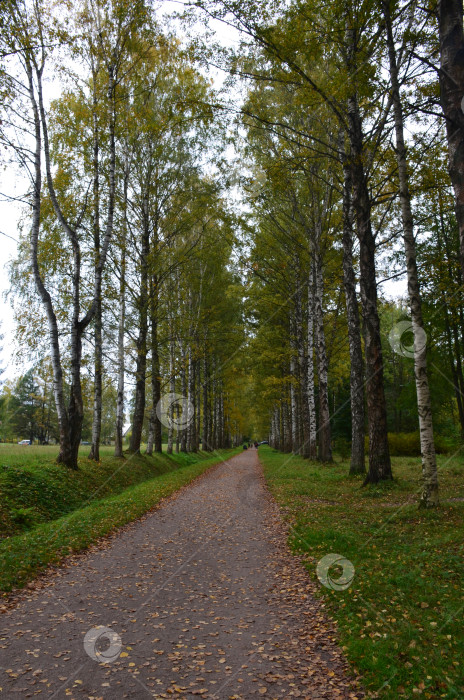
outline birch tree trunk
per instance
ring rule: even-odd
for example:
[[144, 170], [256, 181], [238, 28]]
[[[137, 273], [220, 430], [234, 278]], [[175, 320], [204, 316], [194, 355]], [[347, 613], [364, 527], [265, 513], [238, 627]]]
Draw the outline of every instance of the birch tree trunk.
[[[38, 260], [38, 243], [40, 227], [41, 208], [42, 172], [42, 139], [40, 115], [35, 92], [33, 67], [27, 52], [24, 57], [28, 82], [28, 92], [34, 123], [34, 167], [32, 185], [32, 220], [30, 238], [31, 263], [35, 284], [46, 313], [48, 323], [53, 374], [53, 390], [57, 414], [60, 439], [60, 446], [65, 446], [68, 438], [68, 419], [63, 388], [63, 376], [59, 340], [58, 324], [51, 297], [43, 282], [40, 272]], [[36, 68], [39, 80], [42, 76], [44, 64]], [[77, 465], [69, 465], [75, 469]]]
[[297, 385], [298, 381], [297, 370], [297, 353], [294, 332], [294, 320], [292, 317], [290, 327], [290, 350], [291, 354], [290, 359], [290, 395], [291, 417], [291, 433], [292, 445], [291, 449], [294, 454], [298, 454], [300, 448], [299, 441], [298, 415], [297, 394]]
[[[47, 120], [43, 99], [42, 72], [36, 65], [35, 72], [35, 87], [33, 78], [29, 84], [40, 119], [43, 136], [43, 151], [49, 195], [57, 221], [70, 243], [72, 251], [73, 265], [71, 280], [72, 289], [70, 345], [71, 384], [67, 415], [60, 429], [60, 450], [57, 461], [73, 469], [78, 469], [78, 452], [81, 439], [83, 419], [83, 404], [81, 382], [82, 337], [85, 330], [94, 317], [101, 297], [102, 277], [113, 229], [115, 194], [115, 175], [116, 159], [115, 136], [116, 113], [115, 102], [115, 68], [110, 63], [107, 67], [108, 77], [108, 94], [110, 101], [109, 140], [109, 186], [106, 228], [97, 264], [95, 268], [93, 298], [85, 315], [80, 320], [81, 255], [78, 234], [65, 217], [59, 204], [53, 182]], [[64, 418], [61, 409], [57, 404], [58, 419]], [[37, 89], [37, 103], [35, 99], [35, 89]], [[32, 78], [32, 65], [30, 65], [30, 73]], [[56, 362], [58, 358], [52, 349]], [[44, 298], [39, 288], [39, 294]]]
[[208, 372], [207, 401], [208, 419], [208, 423], [207, 444], [210, 451], [213, 449], [214, 433], [214, 413], [213, 390], [214, 378], [211, 379], [211, 375], [214, 377], [214, 372], [215, 364], [213, 355]]
[[188, 451], [191, 452], [196, 451], [196, 412], [195, 371], [195, 363], [193, 355], [193, 350], [190, 343], [188, 353], [188, 400], [193, 407], [193, 414], [187, 427], [186, 428], [188, 436]]
[[211, 400], [211, 411], [210, 434], [210, 443], [212, 450], [217, 449], [218, 425], [218, 408], [217, 404], [218, 386], [218, 382], [216, 374], [216, 367], [217, 365], [216, 358], [213, 354], [212, 363]]
[[[39, 108], [44, 142], [44, 151], [48, 190], [56, 216], [63, 230], [68, 237], [71, 244], [73, 261], [72, 274], [72, 289], [70, 347], [71, 382], [65, 429], [60, 432], [60, 450], [57, 461], [73, 469], [78, 469], [78, 453], [81, 437], [83, 421], [83, 405], [80, 374], [82, 346], [82, 334], [94, 315], [96, 302], [95, 297], [92, 306], [92, 313], [88, 312], [87, 316], [81, 321], [79, 320], [80, 310], [80, 283], [81, 261], [79, 241], [76, 231], [70, 227], [62, 212], [58, 202], [54, 188], [51, 170], [51, 160], [49, 147], [47, 121], [43, 101], [41, 75], [36, 72]], [[95, 282], [98, 293], [100, 293], [99, 285]]]
[[288, 397], [288, 388], [286, 394], [283, 404], [283, 425], [284, 429], [283, 440], [283, 448], [284, 452], [288, 453], [292, 451], [292, 443], [291, 420], [291, 410], [290, 408], [291, 404]]
[[124, 342], [125, 328], [125, 288], [126, 258], [125, 245], [123, 241], [121, 249], [120, 270], [119, 301], [120, 307], [119, 309], [118, 330], [118, 380], [117, 397], [116, 420], [115, 453], [115, 457], [123, 457], [123, 436], [124, 414], [125, 370]]
[[122, 234], [119, 242], [120, 256], [119, 275], [120, 273], [119, 288], [119, 306], [118, 333], [118, 377], [117, 400], [116, 416], [115, 457], [123, 457], [123, 430], [125, 414], [125, 350], [124, 345], [126, 314], [126, 242], [128, 230], [127, 214], [128, 198], [129, 166], [126, 152], [124, 171], [122, 213], [123, 222], [122, 229]]
[[276, 405], [269, 411], [269, 421], [270, 425], [269, 436], [269, 443], [271, 447], [276, 448], [277, 441], [276, 436]]
[[[102, 416], [102, 385], [103, 357], [102, 338], [103, 334], [102, 321], [102, 301], [101, 292], [96, 300], [94, 323], [94, 397], [92, 431], [92, 443], [88, 459], [99, 461], [100, 457], [99, 453]], [[100, 193], [99, 170], [99, 135], [97, 111], [98, 107], [96, 88], [98, 70], [95, 68], [93, 55], [91, 59], [93, 86], [92, 122], [93, 134], [93, 219], [94, 255], [95, 275], [98, 269], [100, 254]]]
[[352, 428], [351, 433], [352, 437], [350, 469], [350, 474], [365, 474], [365, 456], [364, 425], [365, 421], [364, 400], [364, 378], [360, 323], [357, 297], [356, 292], [356, 283], [353, 265], [353, 233], [352, 182], [350, 166], [343, 147], [340, 150], [340, 155], [343, 165], [344, 181], [343, 188], [343, 233], [342, 237], [343, 253], [343, 268], [350, 360], [350, 397]]
[[154, 416], [155, 411], [151, 408], [149, 420], [147, 440], [146, 455], [151, 457], [153, 453], [154, 437], [154, 423], [155, 425]]
[[380, 331], [380, 325], [377, 307], [377, 290], [375, 260], [375, 240], [372, 232], [371, 217], [371, 207], [365, 171], [362, 126], [356, 95], [349, 98], [348, 109], [350, 128], [351, 162], [353, 182], [353, 202], [357, 225], [357, 233], [360, 245], [360, 280], [365, 346], [367, 407], [369, 434], [369, 469], [364, 483], [377, 483], [382, 480], [392, 479], [391, 465], [388, 441], [386, 405], [384, 387], [383, 360]]
[[152, 406], [150, 421], [149, 432], [146, 451], [148, 455], [152, 454], [153, 450], [158, 453], [162, 453], [162, 426], [157, 414], [157, 407], [161, 398], [161, 388], [160, 365], [158, 342], [158, 282], [155, 277], [151, 286], [150, 303], [151, 343], [151, 361], [152, 365], [151, 370]]
[[[177, 454], [180, 452], [180, 434], [179, 430], [176, 431], [175, 450]], [[174, 409], [173, 407], [173, 411], [176, 410], [176, 416], [177, 414], [177, 407]]]
[[269, 412], [269, 435], [268, 439], [270, 446], [279, 449], [277, 446], [279, 441], [278, 440], [278, 427], [277, 429], [278, 422], [276, 417], [279, 412], [279, 408], [278, 405], [274, 405]]
[[375, 260], [375, 239], [372, 231], [371, 216], [371, 205], [365, 168], [366, 153], [364, 147], [364, 137], [356, 87], [359, 69], [356, 62], [357, 40], [352, 23], [347, 19], [345, 36], [346, 46], [346, 65], [351, 85], [351, 95], [347, 100], [348, 132], [350, 145], [349, 164], [352, 181], [352, 199], [356, 222], [356, 231], [360, 246], [360, 283], [365, 351], [367, 412], [369, 439], [369, 469], [364, 483], [376, 483], [382, 480], [392, 479], [391, 464], [388, 441], [386, 404], [385, 399], [380, 324], [377, 307], [377, 290]]
[[201, 429], [201, 362], [199, 358], [196, 362], [196, 369], [195, 373], [196, 379], [196, 404], [195, 402], [196, 410], [196, 422], [195, 445], [195, 451], [200, 451], [201, 434], [202, 436]]
[[215, 444], [216, 449], [220, 449], [222, 446], [222, 404], [221, 406], [222, 400], [220, 388], [215, 400], [216, 404], [216, 446]]
[[[437, 467], [434, 440], [431, 402], [427, 371], [427, 349], [422, 315], [420, 289], [417, 270], [416, 249], [413, 227], [413, 219], [407, 167], [406, 148], [404, 138], [404, 124], [398, 76], [398, 67], [391, 20], [389, 0], [383, 0], [383, 8], [386, 25], [395, 127], [397, 165], [398, 163], [399, 190], [401, 209], [409, 295], [414, 342], [414, 367], [419, 420], [422, 461], [422, 473], [423, 485], [420, 503], [421, 507], [431, 507], [439, 504]], [[462, 2], [461, 4], [461, 22], [462, 20]]]
[[[323, 316], [323, 287], [322, 262], [319, 248], [320, 234], [320, 228], [318, 228], [313, 253], [314, 276], [315, 286], [314, 301], [316, 337], [316, 352], [318, 376], [319, 400], [319, 459], [323, 462], [332, 462], [330, 416], [328, 392], [328, 365]], [[319, 223], [316, 227], [320, 227]]]
[[203, 422], [202, 445], [203, 451], [210, 451], [209, 440], [209, 427], [210, 421], [209, 412], [208, 389], [208, 364], [206, 346], [205, 344], [203, 363], [203, 384], [202, 388], [203, 398]]
[[219, 405], [218, 407], [219, 411], [218, 430], [218, 446], [221, 450], [224, 446], [225, 440], [225, 423], [224, 400], [224, 396], [221, 383], [221, 390], [220, 394], [218, 398]]
[[148, 273], [150, 245], [149, 212], [148, 191], [145, 191], [143, 201], [143, 227], [139, 262], [140, 266], [140, 292], [138, 298], [138, 335], [136, 343], [137, 356], [136, 361], [134, 410], [132, 424], [132, 431], [129, 449], [132, 453], [140, 453], [146, 403], [146, 377], [147, 355], [148, 325], [148, 303], [149, 299], [148, 280]]
[[[181, 346], [182, 363], [181, 370], [181, 393], [183, 397], [187, 397], [187, 385], [186, 362], [186, 354], [183, 342]], [[180, 448], [182, 452], [187, 452], [188, 427], [184, 423], [182, 427], [179, 432], [180, 432]]]
[[314, 308], [314, 281], [313, 266], [311, 261], [309, 272], [308, 285], [308, 314], [307, 337], [307, 392], [309, 423], [309, 458], [313, 460], [317, 460], [317, 422], [316, 411], [315, 388], [314, 357], [314, 319], [315, 315]]
[[213, 385], [212, 404], [213, 408], [212, 413], [212, 442], [213, 448], [215, 451], [218, 447], [218, 403], [217, 392], [215, 392]]
[[[455, 373], [457, 378], [458, 394], [457, 401], [463, 405], [464, 389], [464, 383], [463, 368], [459, 335], [456, 323], [452, 323], [451, 328], [453, 339], [454, 350], [453, 357], [453, 366], [455, 358], [456, 362]], [[445, 306], [445, 316], [447, 327], [450, 327], [448, 310]], [[461, 429], [464, 436], [464, 419], [461, 423]]]
[[305, 458], [310, 457], [310, 428], [307, 380], [308, 377], [306, 365], [305, 347], [303, 331], [302, 294], [300, 280], [298, 280], [298, 287], [295, 296], [295, 320], [296, 342], [298, 357], [301, 397], [301, 440], [300, 454]]
[[[169, 391], [171, 395], [175, 393], [175, 384], [174, 361], [174, 341], [172, 337], [170, 341], [169, 362]], [[173, 439], [174, 435], [173, 418], [173, 409], [174, 408], [170, 407], [169, 423], [168, 430], [168, 438], [167, 453], [172, 455], [173, 449]], [[172, 326], [171, 328], [171, 334], [173, 331]]]
[[464, 280], [464, 115], [462, 107], [462, 102], [464, 95], [464, 62], [461, 58], [464, 54], [463, 9], [461, 0], [438, 0], [438, 11], [440, 51], [440, 96], [443, 113], [445, 117], [448, 146], [448, 163], [449, 173], [455, 196], [455, 212], [459, 233], [460, 249], [459, 254], [462, 277]]

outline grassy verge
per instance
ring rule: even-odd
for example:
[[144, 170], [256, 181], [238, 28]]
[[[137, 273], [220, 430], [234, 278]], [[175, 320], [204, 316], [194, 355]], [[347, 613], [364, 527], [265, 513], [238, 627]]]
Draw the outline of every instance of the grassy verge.
[[[439, 456], [442, 506], [436, 511], [418, 511], [417, 504], [421, 461], [416, 458], [393, 458], [394, 481], [373, 487], [361, 488], [362, 479], [348, 476], [348, 461], [331, 466], [316, 464], [262, 447], [259, 453], [270, 489], [291, 524], [289, 543], [293, 550], [304, 557], [311, 576], [316, 579], [316, 563], [327, 554], [334, 552], [350, 560], [355, 568], [355, 578], [347, 590], [331, 590], [321, 585], [319, 590], [339, 628], [346, 655], [365, 680], [366, 687], [386, 699], [422, 697], [454, 699], [464, 697], [464, 679], [463, 675], [464, 641], [462, 627], [464, 604], [463, 582], [464, 572], [462, 525], [464, 513], [464, 462], [461, 456]], [[337, 571], [329, 571], [337, 579]]]
[[[110, 486], [105, 483], [95, 499], [88, 490], [85, 505], [60, 518], [38, 524], [27, 532], [4, 538], [0, 543], [0, 590], [6, 592], [23, 585], [50, 564], [58, 561], [69, 553], [82, 550], [100, 537], [139, 517], [162, 499], [190, 482], [213, 465], [233, 454], [238, 450], [224, 450], [213, 454], [201, 453], [194, 455], [159, 456], [149, 459], [140, 457], [117, 461], [121, 471], [128, 477], [132, 469], [139, 469], [138, 483], [102, 499], [101, 493]], [[86, 478], [86, 469], [81, 464], [81, 470], [69, 478], [77, 480], [81, 489]], [[158, 471], [158, 476], [149, 476], [141, 482], [141, 474], [145, 472], [147, 460], [152, 473]], [[102, 471], [106, 476], [107, 464]], [[117, 483], [122, 484], [122, 476]]]
[[86, 458], [90, 449], [87, 445], [80, 448], [79, 471], [72, 471], [56, 464], [57, 447], [47, 446], [18, 447], [14, 445], [0, 444], [0, 538], [27, 531], [42, 523], [56, 519], [85, 505], [94, 498], [102, 498], [119, 493], [128, 487], [210, 456], [209, 453], [161, 455], [150, 457], [136, 454], [123, 459], [113, 458], [114, 447], [102, 447], [101, 460], [97, 463]]

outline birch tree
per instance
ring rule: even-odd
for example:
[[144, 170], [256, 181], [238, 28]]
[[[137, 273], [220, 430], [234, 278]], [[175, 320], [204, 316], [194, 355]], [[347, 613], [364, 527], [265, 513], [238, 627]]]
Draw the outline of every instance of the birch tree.
[[431, 399], [427, 374], [427, 347], [422, 314], [422, 305], [418, 275], [416, 249], [408, 170], [407, 155], [404, 134], [404, 121], [400, 90], [398, 61], [394, 38], [390, 4], [390, 0], [383, 0], [382, 6], [385, 19], [395, 126], [396, 154], [398, 169], [399, 191], [408, 287], [414, 342], [414, 364], [421, 443], [423, 487], [420, 503], [425, 507], [438, 506], [438, 481], [433, 428]]
[[[56, 177], [53, 171], [57, 157], [50, 136], [50, 115], [45, 102], [43, 87], [45, 66], [52, 61], [49, 47], [59, 36], [72, 41], [62, 28], [53, 32], [47, 28], [48, 17], [43, 5], [24, 3], [16, 4], [14, 20], [17, 31], [18, 48], [34, 129], [33, 212], [31, 232], [31, 260], [36, 286], [48, 319], [55, 394], [60, 432], [60, 452], [58, 461], [73, 469], [77, 469], [77, 455], [80, 442], [83, 418], [83, 402], [81, 384], [82, 341], [84, 332], [94, 318], [101, 294], [103, 273], [113, 230], [115, 197], [116, 109], [116, 94], [119, 71], [124, 60], [126, 43], [140, 20], [140, 2], [129, 9], [121, 7], [112, 15], [113, 8], [102, 8], [92, 5], [93, 19], [99, 30], [91, 21], [84, 31], [95, 32], [98, 41], [95, 49], [99, 54], [105, 76], [103, 80], [107, 102], [108, 186], [105, 194], [106, 210], [106, 221], [93, 276], [93, 289], [86, 309], [82, 309], [82, 271], [83, 220], [86, 214], [87, 200], [85, 193], [74, 214], [68, 211], [61, 185], [57, 190]], [[71, 371], [70, 399], [66, 407], [63, 386], [63, 371], [59, 338], [60, 333], [55, 304], [45, 282], [39, 261], [42, 179], [46, 180], [47, 192], [57, 225], [68, 244], [72, 262], [72, 301], [70, 309], [69, 348]], [[42, 174], [42, 157], [45, 169]]]

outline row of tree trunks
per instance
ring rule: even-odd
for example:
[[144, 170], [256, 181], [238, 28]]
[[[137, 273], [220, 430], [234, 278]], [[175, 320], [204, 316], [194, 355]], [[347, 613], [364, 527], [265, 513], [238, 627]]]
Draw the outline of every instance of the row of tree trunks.
[[[328, 393], [328, 363], [323, 316], [322, 260], [320, 256], [314, 255], [308, 278], [308, 289], [306, 323], [306, 335], [303, 317], [303, 286], [299, 281], [292, 296], [294, 306], [289, 321], [290, 353], [289, 366], [282, 366], [282, 375], [288, 377], [282, 399], [271, 413], [270, 433], [274, 444], [284, 451], [299, 454], [303, 457], [326, 462], [332, 462], [331, 434]], [[316, 407], [316, 395], [318, 399], [319, 412]], [[317, 392], [315, 364], [317, 366]], [[319, 429], [316, 427], [319, 416]]]
[[[172, 455], [173, 451], [196, 452], [201, 446], [204, 451], [221, 449], [236, 443], [240, 443], [241, 435], [231, 422], [226, 407], [226, 397], [223, 392], [222, 381], [212, 373], [212, 369], [218, 364], [214, 356], [211, 362], [206, 354], [199, 360], [193, 360], [193, 350], [181, 343], [177, 343], [172, 339], [170, 343], [169, 377], [168, 384], [170, 394], [183, 396], [186, 403], [181, 406], [181, 399], [171, 402], [169, 408], [169, 419], [166, 424], [167, 438], [167, 453]], [[151, 367], [151, 404], [148, 420], [147, 448], [145, 452], [149, 455], [162, 451], [162, 427], [156, 409], [162, 399], [161, 376], [162, 372], [159, 361], [156, 313], [154, 307], [151, 321], [151, 345], [150, 349]], [[141, 444], [147, 409], [144, 398], [140, 437]], [[188, 403], [188, 420], [182, 420], [182, 413], [184, 409]], [[180, 365], [176, 366], [176, 345], [179, 350]]]

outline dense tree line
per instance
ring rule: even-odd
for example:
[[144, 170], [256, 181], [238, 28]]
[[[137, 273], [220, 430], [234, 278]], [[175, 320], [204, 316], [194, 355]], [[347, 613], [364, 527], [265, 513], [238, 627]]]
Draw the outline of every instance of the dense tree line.
[[[421, 505], [438, 505], [438, 482], [433, 419], [441, 431], [464, 430], [462, 348], [464, 251], [462, 151], [464, 75], [459, 57], [464, 41], [461, 4], [443, 1], [437, 5], [383, 0], [300, 0], [281, 6], [259, 2], [224, 3], [219, 0], [199, 0], [186, 11], [185, 22], [213, 18], [233, 27], [243, 40], [233, 48], [180, 40], [157, 22], [153, 8], [143, 0], [85, 0], [57, 13], [44, 1], [13, 0], [2, 13], [2, 140], [11, 158], [31, 178], [19, 256], [11, 271], [12, 289], [30, 309], [26, 323], [17, 312], [20, 342], [49, 357], [62, 463], [75, 469], [84, 424], [91, 414], [91, 458], [98, 460], [105, 406], [113, 406], [116, 455], [122, 456], [125, 413], [131, 411], [130, 451], [161, 451], [163, 438], [171, 449], [198, 450], [236, 444], [250, 431], [267, 433], [273, 447], [330, 463], [339, 437], [351, 443], [351, 472], [372, 483], [393, 478], [387, 430], [419, 430], [423, 481]], [[386, 303], [379, 285], [398, 274], [408, 281], [407, 309]], [[215, 92], [196, 59], [219, 65], [229, 76], [229, 94]], [[61, 96], [49, 103], [43, 89], [50, 70], [60, 70]], [[240, 162], [239, 189], [231, 172], [230, 143]]]
[[[183, 427], [177, 434], [181, 450], [212, 449], [230, 444], [241, 435], [233, 388], [229, 388], [226, 359], [240, 341], [240, 298], [231, 258], [234, 241], [233, 215], [223, 200], [220, 172], [210, 163], [222, 135], [209, 105], [215, 100], [208, 81], [194, 68], [175, 37], [162, 32], [145, 2], [83, 2], [58, 22], [44, 4], [12, 3], [9, 35], [3, 38], [13, 57], [3, 72], [8, 89], [2, 135], [14, 158], [31, 177], [32, 230], [21, 239], [21, 254], [10, 272], [13, 288], [22, 301], [17, 314], [20, 339], [47, 354], [51, 366], [60, 446], [59, 461], [75, 469], [85, 420], [83, 371], [91, 370], [93, 398], [90, 458], [99, 459], [105, 381], [116, 387], [116, 455], [121, 456], [125, 414], [131, 408], [130, 451], [139, 452], [148, 417], [148, 452], [161, 451], [163, 414], [156, 410], [164, 394], [171, 394], [170, 415], [163, 416], [169, 428], [168, 450], [172, 450], [174, 426]], [[47, 106], [43, 90], [47, 69], [57, 69], [61, 61], [64, 87], [60, 97]], [[26, 317], [21, 309], [26, 298], [30, 305]], [[194, 412], [181, 420], [182, 409]], [[186, 401], [173, 400], [178, 392]]]
[[[249, 85], [243, 116], [248, 133], [247, 145], [252, 162], [264, 173], [266, 182], [252, 211], [259, 233], [253, 236], [255, 261], [250, 261], [258, 293], [258, 316], [269, 294], [281, 293], [283, 312], [278, 359], [273, 368], [276, 401], [270, 413], [271, 441], [278, 447], [315, 457], [317, 433], [319, 459], [331, 461], [328, 378], [329, 354], [328, 333], [336, 337], [341, 308], [338, 292], [342, 285], [345, 298], [344, 332], [348, 329], [352, 426], [352, 472], [364, 471], [364, 427], [368, 425], [369, 457], [365, 483], [391, 478], [386, 398], [377, 267], [384, 250], [402, 239], [401, 256], [407, 278], [417, 412], [419, 421], [423, 475], [422, 506], [438, 504], [438, 485], [421, 283], [419, 276], [415, 233], [416, 205], [430, 194], [414, 183], [411, 173], [424, 162], [423, 152], [409, 150], [404, 131], [412, 126], [414, 139], [426, 148], [449, 145], [449, 175], [454, 189], [457, 226], [462, 188], [460, 143], [462, 124], [460, 50], [462, 46], [462, 5], [445, 2], [425, 7], [413, 3], [369, 2], [295, 2], [284, 8], [252, 3], [233, 4], [207, 0], [198, 3], [208, 15], [233, 25], [244, 37], [239, 51], [222, 51], [223, 64]], [[404, 355], [405, 343], [395, 330], [389, 340]], [[317, 401], [315, 397], [314, 368], [317, 376]], [[355, 244], [358, 269], [353, 270]], [[333, 264], [338, 251], [342, 259]]]

